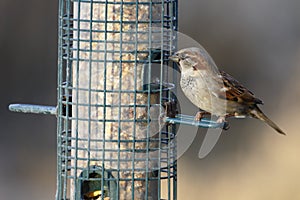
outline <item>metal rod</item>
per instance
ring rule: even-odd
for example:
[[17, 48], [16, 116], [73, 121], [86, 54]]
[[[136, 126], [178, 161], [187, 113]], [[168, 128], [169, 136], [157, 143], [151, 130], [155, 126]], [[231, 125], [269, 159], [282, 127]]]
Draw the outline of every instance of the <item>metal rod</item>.
[[206, 119], [201, 119], [200, 121], [196, 121], [193, 116], [185, 115], [181, 115], [183, 114], [179, 115], [178, 115], [174, 118], [168, 118], [170, 117], [165, 118], [165, 121], [169, 123], [176, 124], [180, 124], [191, 125], [206, 128], [223, 128], [225, 124], [223, 123], [217, 123], [217, 122]]
[[10, 104], [9, 106], [9, 110], [13, 112], [30, 113], [41, 114], [45, 114], [56, 115], [57, 113], [57, 108], [54, 106], [46, 106], [40, 105], [22, 104]]

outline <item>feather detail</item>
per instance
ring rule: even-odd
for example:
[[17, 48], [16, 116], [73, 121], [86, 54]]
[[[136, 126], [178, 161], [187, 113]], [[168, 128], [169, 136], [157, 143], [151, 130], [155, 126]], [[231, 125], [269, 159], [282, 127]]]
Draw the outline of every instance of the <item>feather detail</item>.
[[254, 104], [263, 104], [262, 100], [259, 99], [255, 97], [253, 93], [236, 80], [230, 75], [224, 71], [220, 71], [220, 75], [217, 78], [220, 85], [220, 92], [218, 93], [214, 92], [214, 94], [218, 96], [217, 97], [231, 101], [234, 101], [239, 103]]
[[250, 112], [252, 116], [253, 117], [261, 120], [262, 121], [263, 121], [268, 124], [268, 125], [274, 129], [279, 133], [283, 135], [285, 135], [287, 134], [283, 131], [270, 119], [260, 110], [258, 106], [255, 105], [254, 107], [255, 108], [250, 111]]

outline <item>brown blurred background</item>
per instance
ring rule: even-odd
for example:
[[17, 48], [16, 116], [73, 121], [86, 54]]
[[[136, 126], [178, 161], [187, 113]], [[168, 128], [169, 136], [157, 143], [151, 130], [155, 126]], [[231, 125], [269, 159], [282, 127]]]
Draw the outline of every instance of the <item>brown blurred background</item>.
[[[297, 127], [300, 123], [299, 113], [300, 85], [300, 1], [294, 0], [179, 0], [180, 7], [179, 11], [180, 31], [192, 37], [205, 47], [214, 59], [218, 66], [233, 75], [265, 102], [263, 110], [289, 134], [285, 137], [277, 134], [273, 130], [255, 119], [239, 120], [231, 120], [231, 129], [221, 136], [220, 140], [209, 156], [201, 160], [197, 157], [201, 141], [206, 130], [201, 129], [191, 148], [179, 160], [179, 178], [178, 191], [179, 199], [202, 200], [280, 200], [285, 199], [300, 200], [300, 135]], [[1, 57], [0, 89], [1, 93], [0, 104], [0, 199], [11, 200], [54, 199], [56, 187], [56, 117], [10, 113], [7, 109], [9, 103], [17, 102], [56, 105], [57, 18], [58, 1], [34, 0], [23, 1], [19, 0], [0, 0], [0, 49]]]

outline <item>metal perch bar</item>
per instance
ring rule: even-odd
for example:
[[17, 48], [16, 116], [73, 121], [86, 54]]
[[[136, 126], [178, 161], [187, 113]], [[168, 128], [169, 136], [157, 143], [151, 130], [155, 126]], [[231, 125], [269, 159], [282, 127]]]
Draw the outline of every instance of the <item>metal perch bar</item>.
[[165, 118], [165, 121], [172, 124], [180, 124], [191, 125], [206, 128], [222, 128], [227, 124], [223, 123], [217, 123], [217, 122], [206, 119], [201, 119], [200, 121], [196, 121], [193, 116], [179, 114], [174, 118], [168, 118], [170, 117]]
[[29, 113], [40, 114], [45, 114], [56, 115], [57, 113], [57, 108], [54, 106], [45, 106], [41, 105], [23, 104], [10, 104], [9, 106], [9, 110], [13, 112]]
[[[220, 128], [224, 127], [224, 123], [218, 123], [214, 121], [207, 119], [202, 119], [199, 121], [194, 120], [194, 118], [195, 117], [187, 115], [179, 114], [174, 118], [167, 117], [166, 116], [165, 121], [172, 124], [181, 124], [197, 126], [205, 128]], [[28, 104], [10, 104], [9, 106], [9, 110], [13, 112], [30, 113], [37, 114], [56, 115], [57, 113], [57, 107], [53, 106], [36, 105]]]

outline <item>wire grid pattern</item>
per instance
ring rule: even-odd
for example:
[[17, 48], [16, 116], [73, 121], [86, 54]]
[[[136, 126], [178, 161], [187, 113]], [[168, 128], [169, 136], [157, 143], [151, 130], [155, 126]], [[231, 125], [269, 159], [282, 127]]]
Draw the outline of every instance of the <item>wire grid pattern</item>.
[[[56, 199], [162, 199], [176, 199], [176, 147], [174, 126], [163, 124], [161, 117], [164, 113], [163, 105], [171, 99], [170, 87], [165, 87], [164, 83], [170, 81], [171, 72], [163, 66], [168, 63], [168, 55], [175, 50], [175, 32], [177, 28], [177, 0], [67, 0], [60, 0], [59, 17], [59, 40], [58, 89], [58, 159], [57, 190]], [[153, 80], [152, 71], [158, 71], [158, 80]], [[153, 82], [156, 88], [150, 87]]]

